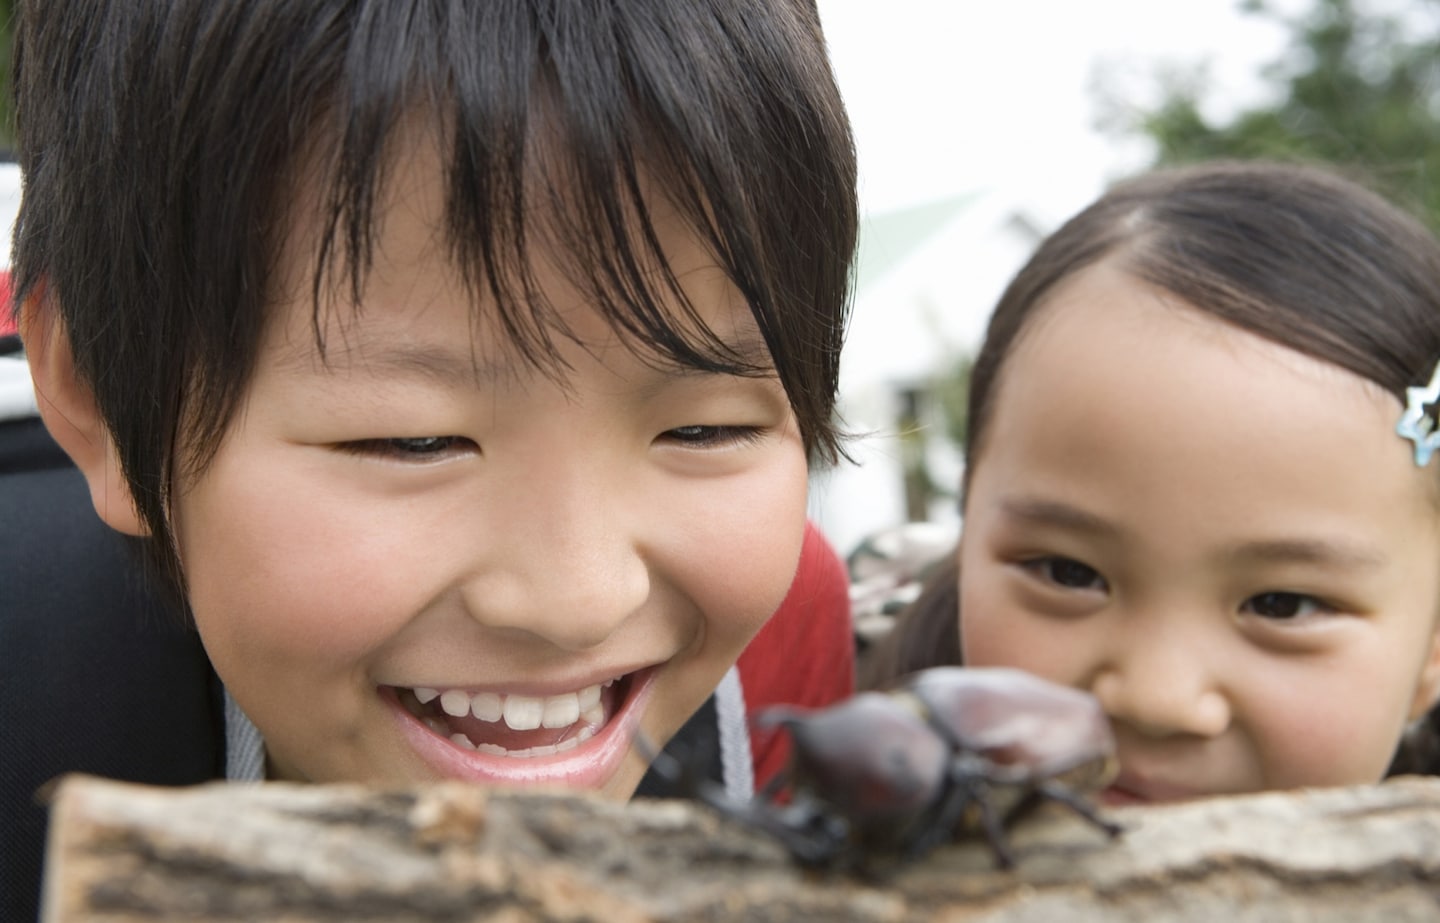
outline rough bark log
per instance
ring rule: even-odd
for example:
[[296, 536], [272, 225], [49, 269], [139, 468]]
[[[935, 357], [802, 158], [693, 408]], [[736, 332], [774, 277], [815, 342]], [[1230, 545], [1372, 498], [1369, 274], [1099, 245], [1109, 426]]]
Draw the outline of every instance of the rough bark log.
[[668, 921], [1070, 921], [1432, 920], [1440, 916], [1440, 778], [1405, 778], [1374, 786], [1259, 795], [1109, 812], [1128, 829], [1114, 842], [1066, 812], [1043, 812], [1012, 831], [1020, 866], [1000, 871], [983, 842], [962, 842], [876, 880], [802, 870], [770, 838], [690, 803], [637, 801], [627, 805], [568, 795], [494, 793], [453, 783], [391, 792], [332, 786], [221, 785], [159, 790], [76, 776], [62, 783], [54, 804], [45, 900], [45, 920], [133, 921], [154, 919], [318, 921], [359, 920], [502, 921], [509, 923]]

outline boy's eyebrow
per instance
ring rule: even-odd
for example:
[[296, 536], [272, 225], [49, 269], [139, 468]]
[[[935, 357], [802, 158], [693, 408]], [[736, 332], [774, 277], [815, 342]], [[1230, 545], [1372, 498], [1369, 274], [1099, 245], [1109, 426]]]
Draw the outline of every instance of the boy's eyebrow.
[[[372, 349], [349, 348], [342, 351], [351, 360], [354, 368], [387, 370], [408, 374], [417, 374], [448, 386], [472, 386], [476, 384], [494, 384], [515, 379], [517, 372], [508, 362], [498, 362], [474, 352], [436, 344], [388, 343]], [[759, 331], [748, 331], [723, 342], [729, 358], [760, 369], [773, 368], [769, 349]], [[718, 373], [688, 365], [667, 358], [655, 364], [659, 372], [670, 378], [698, 377]]]
[[[444, 385], [455, 386], [497, 382], [514, 373], [510, 367], [485, 360], [477, 354], [444, 346], [428, 344], [387, 343], [375, 348], [363, 348], [353, 345], [338, 349], [331, 349], [319, 365], [319, 369], [347, 368], [356, 371], [389, 371], [432, 379]], [[297, 354], [282, 363], [283, 367], [300, 374], [313, 373], [317, 368], [312, 358]]]
[[363, 357], [362, 364], [407, 373], [417, 373], [446, 385], [472, 385], [478, 383], [496, 383], [513, 373], [508, 367], [483, 358], [474, 352], [426, 344], [401, 344], [391, 343]]

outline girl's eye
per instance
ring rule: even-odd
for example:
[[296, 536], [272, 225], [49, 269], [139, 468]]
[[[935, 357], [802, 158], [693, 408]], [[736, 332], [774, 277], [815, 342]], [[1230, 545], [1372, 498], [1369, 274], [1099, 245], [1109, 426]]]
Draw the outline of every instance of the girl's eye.
[[405, 437], [361, 440], [343, 443], [341, 446], [344, 450], [358, 454], [373, 455], [405, 461], [427, 461], [439, 459], [453, 453], [476, 447], [473, 441], [460, 436], [427, 436], [423, 437]]
[[1242, 608], [1248, 612], [1265, 619], [1276, 620], [1295, 620], [1325, 611], [1325, 607], [1313, 598], [1303, 594], [1280, 591], [1272, 591], [1255, 595], [1246, 600]]
[[764, 431], [759, 427], [741, 426], [690, 425], [671, 429], [662, 434], [662, 437], [687, 447], [702, 448], [715, 448], [733, 445], [742, 445], [757, 442]]
[[1103, 577], [1094, 568], [1075, 560], [1062, 557], [1046, 557], [1032, 560], [1026, 564], [1046, 581], [1061, 587], [1073, 589], [1087, 589], [1105, 591], [1108, 587]]

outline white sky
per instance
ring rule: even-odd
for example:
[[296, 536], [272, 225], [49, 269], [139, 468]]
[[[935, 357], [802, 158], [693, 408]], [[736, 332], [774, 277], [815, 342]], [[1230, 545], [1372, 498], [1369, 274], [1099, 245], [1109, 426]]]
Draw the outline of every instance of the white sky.
[[1236, 0], [1014, 0], [981, 3], [962, 0], [818, 0], [832, 58], [856, 132], [862, 172], [862, 201], [867, 208], [881, 210], [978, 189], [1006, 187], [1057, 220], [1082, 207], [1108, 179], [1145, 162], [1146, 149], [1135, 144], [1125, 148], [1094, 130], [1101, 108], [1093, 88], [1098, 78], [1135, 100], [1155, 85], [1150, 75], [1163, 66], [1204, 66], [1226, 100], [1252, 100], [1257, 96], [1256, 62], [1273, 58], [1284, 46], [1284, 33], [1267, 20], [1238, 13]]

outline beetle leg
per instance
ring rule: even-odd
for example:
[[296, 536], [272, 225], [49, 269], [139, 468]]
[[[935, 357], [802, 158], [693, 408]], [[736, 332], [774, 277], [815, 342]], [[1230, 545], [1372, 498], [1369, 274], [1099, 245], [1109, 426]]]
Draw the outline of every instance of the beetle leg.
[[839, 864], [850, 843], [851, 833], [849, 825], [844, 819], [813, 800], [797, 795], [789, 805], [779, 808], [768, 802], [756, 802], [737, 811], [732, 807], [727, 813], [761, 829], [779, 841], [799, 863], [812, 867], [832, 867]]
[[706, 780], [697, 794], [700, 801], [722, 815], [750, 828], [760, 830], [779, 842], [798, 863], [811, 867], [836, 867], [850, 845], [851, 830], [847, 822], [824, 805], [800, 794], [795, 795], [789, 804], [781, 805], [768, 801], [736, 802], [727, 795], [722, 787]]
[[955, 839], [958, 826], [967, 808], [976, 801], [975, 794], [971, 786], [962, 783], [949, 785], [934, 811], [914, 829], [914, 833], [906, 838], [903, 848], [903, 856], [908, 861], [918, 860], [939, 846]]
[[642, 733], [636, 737], [636, 749], [662, 776], [685, 792], [688, 797], [704, 804], [723, 816], [749, 827], [758, 828], [777, 840], [799, 863], [813, 867], [836, 866], [849, 847], [850, 829], [846, 822], [823, 805], [801, 793], [794, 794], [790, 804], [782, 806], [773, 801], [786, 781], [779, 775], [760, 793], [760, 797], [747, 803], [733, 801], [721, 786], [697, 773], [694, 769], [659, 749]]
[[978, 817], [980, 829], [995, 858], [997, 867], [1007, 870], [1015, 866], [1015, 858], [1004, 830], [1004, 825], [992, 802], [990, 786], [983, 778], [966, 777], [956, 780], [953, 794], [948, 796], [939, 820], [926, 834], [931, 841], [926, 851], [946, 838], [953, 839], [966, 811], [973, 807]]
[[990, 787], [984, 774], [986, 769], [973, 758], [962, 758], [955, 761], [946, 791], [931, 819], [918, 829], [905, 848], [905, 857], [911, 860], [918, 859], [943, 843], [953, 841], [967, 812], [973, 808], [978, 816], [980, 829], [994, 855], [997, 867], [1008, 869], [1015, 865], [1015, 858], [1004, 831], [1003, 822], [992, 804]]
[[997, 867], [1004, 869], [1014, 868], [1015, 858], [1010, 848], [1008, 838], [1005, 834], [1003, 825], [989, 797], [989, 786], [982, 783], [983, 789], [974, 796], [974, 802], [978, 810], [982, 831], [995, 857]]
[[[1004, 821], [995, 808], [992, 796], [992, 783], [1005, 782], [1006, 768], [977, 755], [962, 752], [952, 761], [951, 770], [952, 785], [968, 790], [968, 803], [973, 804], [978, 815], [980, 829], [995, 856], [997, 868], [1008, 869], [1015, 865], [1015, 858], [1004, 830]], [[952, 828], [961, 819], [957, 817], [951, 821]]]
[[1051, 780], [1034, 783], [1035, 794], [1064, 805], [1089, 822], [1113, 838], [1124, 832], [1124, 826], [1100, 816], [1093, 806], [1065, 785]]

